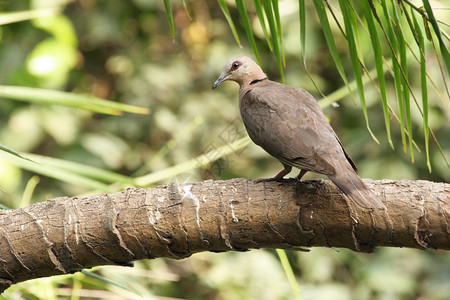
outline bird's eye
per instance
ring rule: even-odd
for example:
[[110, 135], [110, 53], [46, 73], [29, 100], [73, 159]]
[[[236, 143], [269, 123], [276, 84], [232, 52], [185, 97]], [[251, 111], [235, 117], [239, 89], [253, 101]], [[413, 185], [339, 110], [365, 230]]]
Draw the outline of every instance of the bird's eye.
[[232, 69], [233, 71], [239, 68], [241, 64], [240, 62], [236, 61], [234, 62], [233, 63], [231, 67], [231, 71]]

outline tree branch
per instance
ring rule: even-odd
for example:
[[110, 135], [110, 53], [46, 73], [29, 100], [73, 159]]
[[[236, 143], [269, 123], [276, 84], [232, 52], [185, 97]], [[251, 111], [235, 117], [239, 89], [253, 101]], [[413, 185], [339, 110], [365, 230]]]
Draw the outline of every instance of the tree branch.
[[450, 250], [450, 184], [424, 181], [364, 180], [387, 206], [388, 210], [365, 211], [347, 201], [345, 197], [331, 182], [325, 180], [298, 182], [294, 181], [257, 183], [246, 179], [234, 179], [225, 181], [207, 181], [191, 184], [170, 184], [151, 189], [132, 188], [116, 194], [105, 194], [82, 198], [60, 197], [20, 209], [0, 211], [0, 292], [12, 284], [29, 279], [69, 273], [98, 265], [123, 264], [137, 259], [164, 257], [180, 259], [201, 251], [242, 251], [254, 248], [279, 248], [300, 250], [304, 247], [341, 247], [363, 252], [371, 252], [378, 246], [444, 249]]

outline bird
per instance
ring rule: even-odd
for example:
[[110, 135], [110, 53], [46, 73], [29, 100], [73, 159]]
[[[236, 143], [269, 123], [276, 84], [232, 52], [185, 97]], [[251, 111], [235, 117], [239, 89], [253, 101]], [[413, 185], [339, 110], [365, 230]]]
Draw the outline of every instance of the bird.
[[344, 148], [342, 144], [314, 97], [304, 89], [290, 86], [269, 80], [259, 65], [248, 56], [241, 56], [230, 59], [226, 62], [219, 77], [212, 86], [212, 90], [216, 88], [223, 82], [229, 80], [237, 82], [240, 86], [239, 95], [239, 106], [242, 119], [249, 136], [253, 142], [261, 147], [272, 156], [276, 158], [283, 164], [284, 168], [274, 178], [261, 179], [257, 181], [281, 181], [295, 167], [301, 170], [296, 179], [300, 180], [309, 171], [327, 175], [332, 182], [349, 198], [360, 207], [370, 210], [379, 209], [387, 209], [383, 203], [367, 186], [358, 175], [358, 169]]

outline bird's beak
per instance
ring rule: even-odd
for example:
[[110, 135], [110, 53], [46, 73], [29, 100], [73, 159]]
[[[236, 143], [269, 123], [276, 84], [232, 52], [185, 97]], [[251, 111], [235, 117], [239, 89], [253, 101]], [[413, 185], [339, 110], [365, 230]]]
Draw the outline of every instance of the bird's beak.
[[227, 78], [229, 74], [230, 73], [227, 73], [223, 74], [216, 80], [212, 86], [212, 89], [214, 89], [218, 86], [224, 81], [228, 79]]

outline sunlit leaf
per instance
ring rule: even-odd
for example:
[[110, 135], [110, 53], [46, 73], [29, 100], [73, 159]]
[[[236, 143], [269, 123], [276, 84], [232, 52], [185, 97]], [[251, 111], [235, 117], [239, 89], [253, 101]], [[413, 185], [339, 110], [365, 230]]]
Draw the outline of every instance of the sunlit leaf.
[[33, 176], [28, 180], [28, 181], [24, 190], [21, 201], [17, 208], [22, 208], [27, 206], [30, 205], [34, 191], [40, 180], [39, 176], [35, 176], [37, 175]]
[[276, 251], [279, 257], [282, 266], [289, 283], [295, 297], [295, 299], [301, 299], [300, 296], [300, 292], [299, 285], [296, 279], [291, 265], [286, 254], [286, 251], [283, 249], [276, 249]]
[[132, 185], [137, 185], [132, 178], [128, 176], [123, 175], [107, 170], [91, 166], [84, 164], [56, 158], [34, 154], [28, 153], [27, 152], [26, 156], [39, 164], [48, 166], [63, 170], [75, 174], [88, 178], [94, 179], [106, 183], [119, 183], [134, 186]]
[[0, 86], [0, 97], [29, 102], [39, 103], [40, 104], [59, 105], [77, 108], [106, 114], [117, 115], [121, 114], [121, 112], [127, 112], [141, 114], [149, 114], [149, 109], [147, 108], [134, 106], [98, 98], [91, 96], [53, 90], [14, 86]]
[[73, 46], [54, 38], [47, 38], [37, 44], [28, 56], [26, 62], [27, 71], [34, 76], [42, 80], [52, 86], [63, 86], [67, 80], [70, 71], [74, 68], [77, 63], [79, 58], [77, 49]]
[[4, 151], [15, 156], [19, 157], [19, 158], [31, 161], [30, 159], [23, 156], [19, 153], [15, 151], [14, 150], [2, 145], [0, 145], [0, 150]]
[[[422, 51], [420, 44], [419, 37], [418, 38], [419, 33], [417, 32], [416, 31], [416, 27], [413, 23], [413, 21], [408, 11], [404, 2], [399, 3], [400, 6], [401, 4], [401, 11], [404, 15], [408, 23], [410, 29], [413, 35], [413, 37], [415, 41], [418, 46], [420, 52], [423, 54]], [[411, 8], [412, 14], [413, 16], [414, 12], [413, 9]]]
[[54, 38], [60, 42], [73, 47], [78, 47], [78, 40], [76, 32], [73, 24], [67, 16], [63, 15], [56, 15], [56, 16], [41, 18], [37, 18], [32, 21], [33, 25], [48, 32], [54, 36]]
[[[429, 26], [428, 17], [424, 16], [422, 16], [423, 21], [426, 35], [428, 40], [431, 41], [432, 39], [431, 31]], [[426, 10], [423, 8], [422, 6], [422, 10]]]
[[114, 190], [107, 185], [101, 182], [75, 174], [69, 171], [42, 164], [38, 164], [30, 161], [22, 159], [16, 156], [8, 154], [4, 154], [4, 152], [0, 152], [0, 159], [4, 160], [23, 169], [52, 178], [56, 179], [60, 181], [85, 188], [90, 190], [93, 189], [99, 190], [105, 192], [114, 192]]
[[360, 37], [359, 33], [359, 29], [361, 28], [358, 23], [358, 19], [354, 8], [352, 5], [352, 3], [347, 0], [346, 5], [348, 12], [350, 23], [352, 30], [354, 38], [356, 50], [360, 63], [364, 70], [364, 56], [362, 51]]
[[228, 23], [234, 37], [239, 47], [242, 48], [241, 42], [240, 42], [238, 34], [232, 19], [227, 6], [225, 2], [225, 0], [218, 0], [218, 3]]
[[6, 12], [0, 13], [0, 25], [3, 25], [28, 20], [45, 17], [57, 15], [59, 12], [60, 14], [61, 9], [57, 8], [47, 8], [45, 9], [40, 9], [23, 11], [11, 12]]

